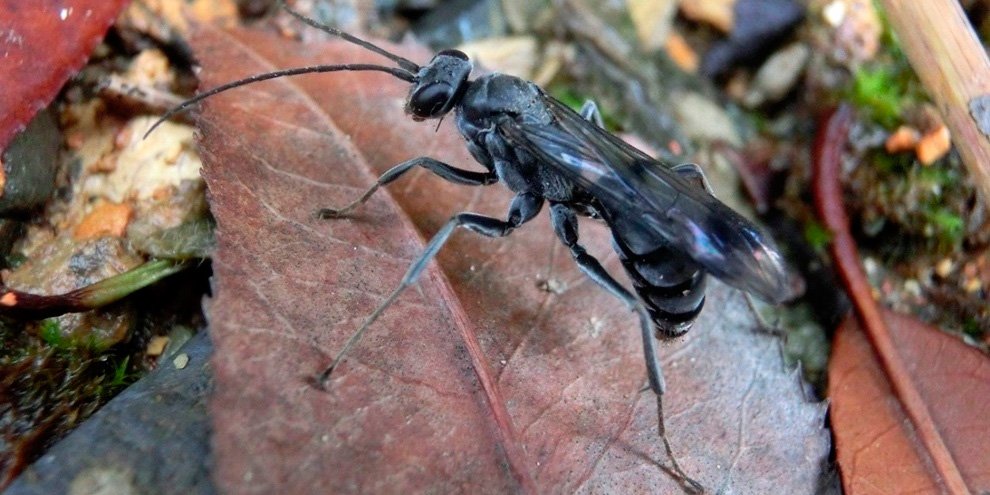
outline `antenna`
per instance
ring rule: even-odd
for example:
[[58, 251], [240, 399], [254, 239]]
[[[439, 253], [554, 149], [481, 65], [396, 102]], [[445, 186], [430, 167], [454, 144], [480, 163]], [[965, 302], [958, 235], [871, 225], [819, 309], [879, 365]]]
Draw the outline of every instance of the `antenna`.
[[288, 6], [284, 0], [278, 0], [278, 4], [291, 15], [308, 25], [390, 59], [399, 65], [399, 68], [370, 64], [350, 64], [318, 65], [280, 70], [266, 73], [258, 74], [224, 84], [197, 95], [185, 101], [163, 114], [146, 132], [143, 137], [144, 139], [163, 122], [203, 100], [219, 93], [242, 86], [254, 83], [286, 76], [291, 76], [312, 73], [323, 73], [339, 71], [375, 71], [388, 73], [399, 79], [412, 83], [417, 81], [417, 74], [420, 69], [420, 65], [388, 51], [369, 42], [332, 27], [324, 25], [306, 17]]
[[144, 139], [162, 123], [193, 105], [209, 97], [228, 90], [254, 83], [286, 76], [291, 76], [312, 73], [323, 73], [341, 71], [375, 71], [387, 73], [407, 82], [415, 82], [417, 78], [414, 74], [403, 69], [372, 64], [339, 64], [337, 65], [319, 65], [286, 69], [255, 75], [221, 85], [199, 94], [185, 101], [163, 114], [148, 130], [143, 137]]
[[362, 47], [368, 50], [386, 57], [395, 62], [401, 67], [406, 70], [415, 73], [420, 70], [420, 66], [414, 62], [392, 53], [367, 41], [363, 40], [338, 29], [322, 24], [305, 16], [289, 7], [284, 0], [278, 0], [279, 5], [292, 16], [310, 26]]

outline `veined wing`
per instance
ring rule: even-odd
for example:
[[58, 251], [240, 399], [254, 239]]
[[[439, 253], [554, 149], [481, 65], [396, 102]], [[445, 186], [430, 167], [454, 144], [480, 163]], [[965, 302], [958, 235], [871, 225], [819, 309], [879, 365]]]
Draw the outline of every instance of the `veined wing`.
[[536, 124], [507, 119], [498, 125], [500, 130], [513, 145], [522, 147], [587, 190], [599, 200], [614, 220], [627, 228], [650, 229], [675, 248], [684, 252], [712, 274], [734, 287], [753, 293], [768, 301], [781, 302], [793, 296], [793, 285], [781, 256], [770, 240], [750, 222], [710, 194], [700, 182], [701, 176], [686, 169], [675, 171], [586, 120], [558, 101], [544, 94], [542, 98], [554, 120], [551, 124]]

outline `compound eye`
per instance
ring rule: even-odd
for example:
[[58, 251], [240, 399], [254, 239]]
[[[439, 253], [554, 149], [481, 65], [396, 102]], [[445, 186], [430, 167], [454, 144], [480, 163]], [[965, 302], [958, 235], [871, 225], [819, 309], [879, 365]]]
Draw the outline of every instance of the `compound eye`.
[[442, 56], [444, 55], [454, 57], [459, 59], [465, 61], [469, 60], [469, 57], [463, 52], [459, 50], [453, 49], [444, 49], [439, 52], [436, 56]]
[[434, 117], [444, 112], [453, 96], [454, 92], [453, 88], [445, 83], [437, 82], [419, 88], [410, 98], [410, 108], [414, 116], [424, 118]]

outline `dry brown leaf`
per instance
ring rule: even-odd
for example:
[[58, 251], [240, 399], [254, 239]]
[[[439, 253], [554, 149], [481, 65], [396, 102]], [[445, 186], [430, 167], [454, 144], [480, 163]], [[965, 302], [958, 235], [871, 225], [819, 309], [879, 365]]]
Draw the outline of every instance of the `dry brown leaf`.
[[[847, 493], [875, 493], [876, 487], [884, 487], [884, 493], [937, 493], [946, 491], [896, 398], [869, 342], [853, 316], [849, 317], [838, 331], [829, 368], [829, 396], [832, 401], [832, 422], [835, 428], [837, 454]], [[895, 329], [896, 344], [910, 366], [911, 374], [931, 408], [931, 413], [968, 486], [977, 494], [990, 490], [990, 459], [986, 432], [990, 431], [990, 360], [979, 352], [940, 330], [903, 315], [885, 311], [884, 318], [890, 328]]]
[[[434, 132], [435, 122], [414, 123], [402, 114], [407, 85], [382, 74], [342, 73], [272, 81], [215, 97], [203, 106], [201, 145], [220, 245], [215, 258], [215, 298], [208, 307], [215, 350], [216, 391], [212, 401], [217, 486], [235, 493], [304, 492], [317, 487], [327, 492], [672, 492], [680, 489], [653, 460], [669, 465], [658, 438], [653, 396], [640, 390], [647, 384], [634, 318], [619, 303], [581, 276], [543, 215], [505, 239], [493, 240], [460, 231], [413, 289], [406, 292], [377, 322], [336, 373], [327, 394], [308, 383], [367, 315], [392, 290], [429, 237], [455, 212], [467, 210], [503, 217], [510, 197], [502, 187], [473, 188], [448, 184], [428, 174], [416, 173], [380, 192], [352, 220], [315, 220], [316, 208], [341, 205], [354, 198], [390, 165], [425, 154], [458, 166], [476, 168], [450, 118]], [[715, 283], [706, 309], [688, 337], [661, 346], [668, 377], [667, 431], [684, 469], [713, 491], [813, 493], [828, 450], [822, 406], [806, 403], [797, 374], [784, 370], [777, 341], [755, 331], [740, 294]], [[204, 86], [209, 87], [247, 75], [289, 66], [377, 60], [373, 55], [344, 43], [301, 45], [255, 31], [223, 32], [207, 27], [191, 41], [203, 65]], [[621, 271], [603, 225], [583, 222], [582, 240], [614, 272]], [[409, 46], [395, 48], [412, 60], [427, 61], [428, 52]], [[549, 285], [566, 287], [560, 294], [540, 289]]]
[[824, 119], [816, 139], [814, 158], [815, 175], [814, 188], [816, 208], [832, 237], [830, 250], [867, 338], [856, 338], [853, 321], [847, 321], [837, 338], [830, 366], [830, 395], [836, 402], [834, 417], [837, 452], [846, 491], [872, 493], [881, 488], [886, 493], [940, 492], [958, 494], [990, 490], [990, 456], [984, 434], [988, 426], [990, 361], [981, 354], [936, 329], [879, 307], [863, 268], [844, 207], [840, 176], [843, 154], [854, 119], [852, 107], [842, 105]]

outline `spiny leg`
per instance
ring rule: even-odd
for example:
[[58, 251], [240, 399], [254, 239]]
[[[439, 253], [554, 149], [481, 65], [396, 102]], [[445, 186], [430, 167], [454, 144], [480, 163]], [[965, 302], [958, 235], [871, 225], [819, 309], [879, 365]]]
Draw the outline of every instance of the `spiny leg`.
[[701, 167], [694, 163], [682, 163], [671, 167], [671, 170], [687, 180], [693, 183], [699, 188], [714, 196], [714, 192], [708, 180]]
[[458, 227], [464, 227], [483, 235], [494, 238], [506, 236], [518, 227], [536, 216], [542, 208], [543, 202], [542, 197], [524, 192], [516, 196], [511, 203], [506, 221], [472, 213], [461, 212], [453, 217], [433, 236], [420, 256], [411, 265], [397, 287], [365, 320], [347, 341], [329, 366], [318, 375], [316, 384], [324, 390], [330, 376], [352, 346], [360, 339], [363, 334], [396, 299], [404, 290], [416, 282], [428, 263], [432, 260]]
[[657, 354], [652, 320], [645, 306], [633, 295], [614, 279], [594, 257], [588, 254], [584, 248], [578, 244], [578, 225], [575, 213], [566, 204], [553, 203], [550, 210], [552, 223], [555, 233], [569, 250], [581, 271], [598, 285], [623, 302], [631, 310], [637, 313], [640, 323], [650, 387], [658, 397], [665, 392], [665, 384], [659, 359]]
[[752, 296], [748, 293], [740, 290], [747, 304], [748, 309], [753, 315], [757, 325], [759, 332], [772, 336], [786, 339], [787, 333], [778, 325], [779, 321], [775, 321], [773, 324], [769, 323], [759, 311], [757, 307], [756, 302]]
[[322, 219], [339, 218], [345, 216], [364, 203], [381, 187], [394, 181], [415, 167], [420, 166], [432, 172], [442, 178], [453, 183], [476, 186], [494, 184], [498, 179], [494, 172], [477, 172], [456, 168], [429, 157], [419, 157], [401, 163], [393, 167], [380, 176], [370, 188], [358, 198], [350, 203], [340, 208], [323, 208], [317, 211], [317, 216]]
[[620, 300], [631, 310], [637, 313], [639, 318], [649, 385], [657, 400], [658, 422], [658, 433], [662, 440], [667, 456], [671, 459], [673, 474], [679, 478], [686, 490], [702, 490], [701, 485], [686, 474], [678, 464], [665, 432], [662, 398], [665, 388], [661, 365], [656, 346], [654, 323], [643, 303], [620, 284], [608, 273], [597, 259], [590, 255], [586, 251], [578, 242], [578, 221], [575, 213], [565, 204], [553, 203], [550, 210], [551, 220], [555, 233], [569, 250], [581, 271], [593, 281], [612, 295]]

